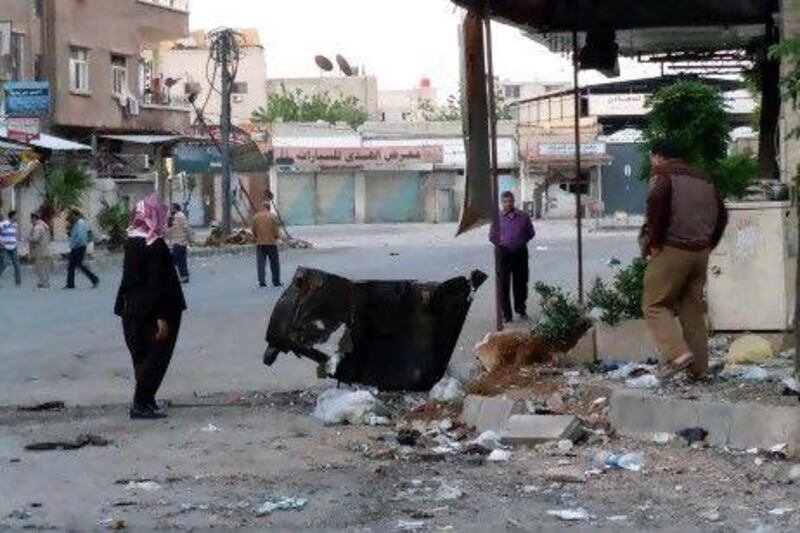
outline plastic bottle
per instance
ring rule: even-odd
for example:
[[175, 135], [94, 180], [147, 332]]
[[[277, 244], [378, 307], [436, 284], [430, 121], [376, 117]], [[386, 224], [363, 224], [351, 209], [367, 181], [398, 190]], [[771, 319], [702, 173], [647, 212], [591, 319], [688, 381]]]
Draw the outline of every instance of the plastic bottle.
[[597, 453], [593, 458], [594, 467], [604, 467], [612, 469], [623, 469], [637, 472], [642, 470], [645, 464], [645, 459], [643, 455], [639, 453], [634, 453], [618, 454], [607, 451], [603, 451]]

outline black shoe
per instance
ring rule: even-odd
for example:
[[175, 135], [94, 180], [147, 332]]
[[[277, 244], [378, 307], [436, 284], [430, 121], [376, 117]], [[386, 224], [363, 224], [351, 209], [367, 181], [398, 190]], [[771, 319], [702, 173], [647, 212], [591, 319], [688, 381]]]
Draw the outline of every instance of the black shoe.
[[526, 312], [521, 312], [517, 314], [521, 320], [528, 320], [529, 318]]
[[513, 318], [509, 316], [504, 316], [503, 318], [503, 322], [505, 323], [509, 323], [513, 322]]
[[67, 285], [63, 287], [63, 290], [73, 290], [77, 287], [73, 286], [71, 286]]
[[148, 420], [154, 420], [167, 418], [167, 415], [160, 411], [156, 411], [150, 406], [132, 406], [129, 412], [130, 419], [135, 420], [135, 419]]
[[262, 288], [263, 288], [267, 287], [266, 283], [259, 283], [259, 287]]
[[98, 279], [92, 282], [92, 288], [95, 289], [100, 285], [100, 280]]
[[273, 284], [273, 287], [278, 288], [283, 287], [283, 284], [281, 283], [276, 283], [278, 284]]

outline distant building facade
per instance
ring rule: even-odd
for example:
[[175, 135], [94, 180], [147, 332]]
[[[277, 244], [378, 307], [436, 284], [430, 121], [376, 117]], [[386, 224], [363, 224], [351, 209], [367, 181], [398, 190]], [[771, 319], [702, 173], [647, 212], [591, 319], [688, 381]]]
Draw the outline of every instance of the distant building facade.
[[[169, 79], [177, 81], [176, 85], [183, 96], [194, 91], [197, 95], [196, 105], [202, 108], [205, 120], [211, 124], [219, 124], [221, 109], [221, 98], [219, 93], [212, 89], [208, 76], [214, 76], [214, 70], [207, 71], [209, 48], [208, 35], [204, 30], [192, 31], [190, 36], [175, 41], [162, 43], [160, 50], [161, 69]], [[238, 90], [232, 97], [232, 119], [235, 124], [242, 124], [250, 121], [254, 112], [267, 104], [267, 67], [264, 49], [257, 30], [253, 28], [234, 29], [241, 35], [241, 54], [236, 79]], [[221, 73], [217, 70], [214, 85], [219, 90]]]
[[292, 94], [300, 92], [308, 97], [319, 94], [327, 94], [332, 98], [355, 98], [361, 108], [367, 112], [369, 120], [379, 120], [379, 103], [378, 80], [373, 76], [356, 75], [351, 77], [326, 75], [315, 77], [283, 78], [272, 78], [266, 81], [266, 90], [268, 94], [279, 94], [284, 90]]
[[425, 108], [434, 109], [439, 106], [437, 90], [431, 84], [430, 79], [424, 77], [416, 88], [402, 90], [379, 90], [379, 120], [383, 122], [409, 122], [425, 120]]

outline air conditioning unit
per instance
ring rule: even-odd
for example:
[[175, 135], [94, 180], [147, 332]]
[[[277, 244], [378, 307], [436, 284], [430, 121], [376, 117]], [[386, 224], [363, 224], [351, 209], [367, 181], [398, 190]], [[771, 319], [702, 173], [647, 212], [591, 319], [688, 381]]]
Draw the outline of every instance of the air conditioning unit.
[[140, 113], [140, 105], [139, 101], [135, 98], [128, 98], [126, 103], [125, 110], [125, 114], [128, 116], [138, 116]]

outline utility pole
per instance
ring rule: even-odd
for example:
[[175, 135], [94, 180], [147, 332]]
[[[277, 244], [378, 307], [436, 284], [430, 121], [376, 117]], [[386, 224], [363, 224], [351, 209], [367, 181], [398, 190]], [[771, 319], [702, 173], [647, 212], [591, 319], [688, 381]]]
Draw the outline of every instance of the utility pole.
[[232, 40], [235, 38], [231, 30], [224, 30], [220, 36], [220, 53], [222, 77], [221, 90], [221, 109], [220, 128], [222, 139], [221, 161], [222, 167], [222, 231], [225, 236], [230, 235], [232, 230], [231, 221], [231, 185], [232, 181], [231, 174], [230, 140], [231, 126], [231, 91], [234, 80], [230, 70], [230, 56], [232, 48]]

